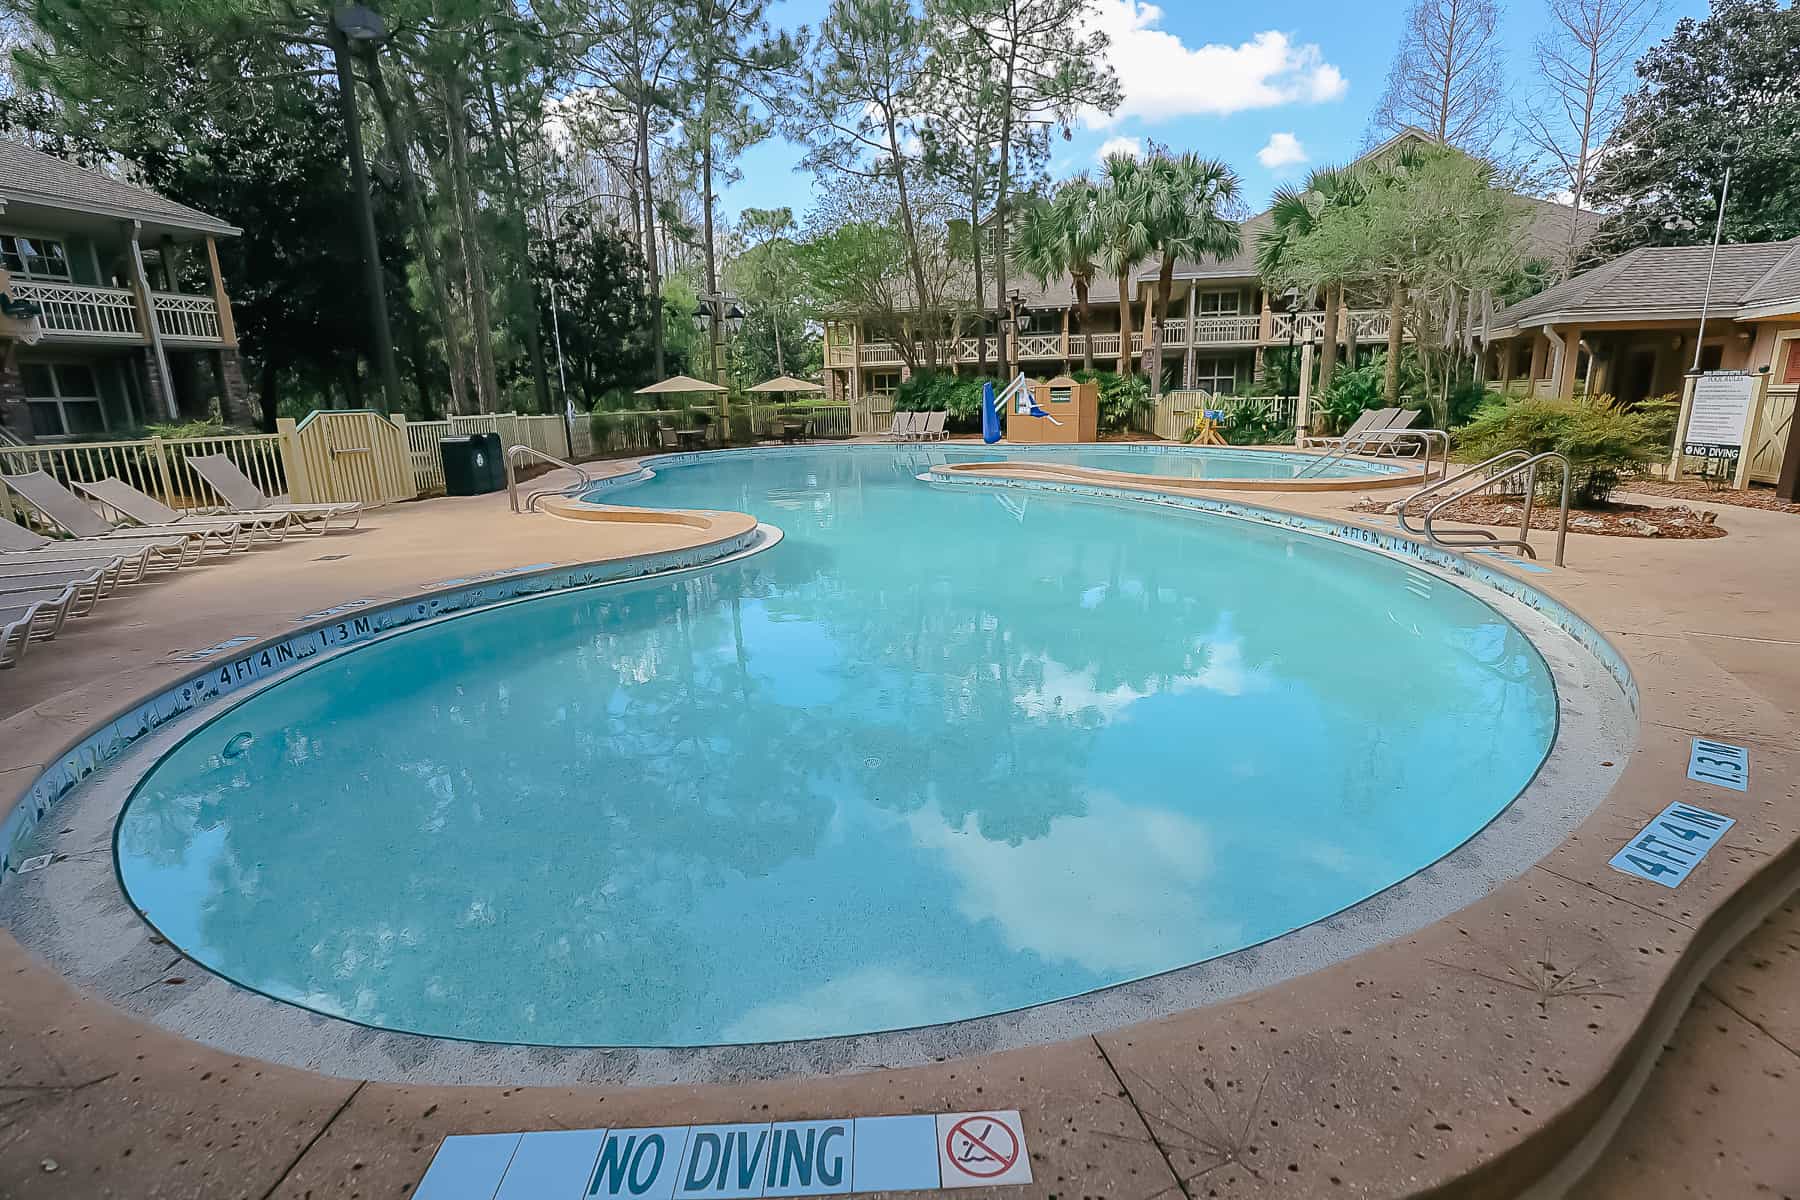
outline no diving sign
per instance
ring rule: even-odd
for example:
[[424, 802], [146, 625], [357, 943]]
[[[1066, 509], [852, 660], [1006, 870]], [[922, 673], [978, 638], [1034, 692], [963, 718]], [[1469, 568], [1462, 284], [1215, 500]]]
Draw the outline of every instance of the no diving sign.
[[869, 1117], [744, 1124], [460, 1135], [444, 1138], [412, 1200], [735, 1200], [1027, 1184], [1032, 1179], [1020, 1113], [1010, 1111]]
[[1008, 1111], [972, 1114], [951, 1114], [938, 1116], [941, 1187], [949, 1188], [1002, 1184], [1022, 1184], [1031, 1182], [1029, 1162], [1024, 1152], [1024, 1142], [1019, 1113]]

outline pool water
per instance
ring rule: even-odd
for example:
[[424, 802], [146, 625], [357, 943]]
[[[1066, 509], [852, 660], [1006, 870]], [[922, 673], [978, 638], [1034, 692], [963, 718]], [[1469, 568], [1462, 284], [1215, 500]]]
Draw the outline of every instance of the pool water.
[[690, 1045], [810, 1038], [953, 1021], [1045, 1002], [1177, 968], [1275, 937], [1352, 905], [1443, 856], [1496, 816], [1532, 778], [1557, 720], [1552, 683], [1536, 650], [1492, 609], [1459, 588], [1367, 551], [1240, 521], [1059, 497], [928, 486], [915, 479], [916, 447], [724, 455], [598, 495], [625, 504], [746, 510], [786, 531], [774, 549], [711, 570], [533, 599], [403, 633], [295, 674], [217, 717], [166, 757], [139, 787], [117, 827], [118, 866], [129, 896], [170, 941], [211, 970], [285, 1001], [381, 1027], [460, 1038], [549, 1044]]

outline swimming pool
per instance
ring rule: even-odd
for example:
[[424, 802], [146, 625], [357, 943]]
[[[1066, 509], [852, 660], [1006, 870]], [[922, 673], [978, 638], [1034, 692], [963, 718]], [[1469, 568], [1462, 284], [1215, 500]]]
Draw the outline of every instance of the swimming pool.
[[1323, 480], [1418, 475], [1418, 463], [1409, 461], [1338, 460], [1321, 467], [1319, 455], [1261, 449], [1134, 443], [1028, 446], [955, 442], [908, 445], [895, 450], [922, 464], [1016, 461], [1049, 463], [1126, 473], [1182, 478], [1243, 481], [1292, 479], [1310, 467], [1307, 478]]
[[1504, 808], [1536, 772], [1556, 729], [1555, 691], [1537, 651], [1493, 609], [1446, 581], [1351, 547], [1241, 522], [1057, 497], [932, 488], [915, 479], [921, 448], [900, 446], [716, 456], [598, 496], [628, 504], [746, 510], [785, 530], [781, 544], [749, 559], [679, 576], [541, 597], [396, 635], [287, 677], [200, 727], [143, 779], [117, 825], [118, 873], [131, 899], [168, 940], [210, 970], [295, 1005], [385, 1028], [460, 1038], [559, 1045], [697, 1045], [805, 1038], [953, 1021], [1054, 1000], [1176, 968], [1281, 935], [1356, 903], [1448, 853]]

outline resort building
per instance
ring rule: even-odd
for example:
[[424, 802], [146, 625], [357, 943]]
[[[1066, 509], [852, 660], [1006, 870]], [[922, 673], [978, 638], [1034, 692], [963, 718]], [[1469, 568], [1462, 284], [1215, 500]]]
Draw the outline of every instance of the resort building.
[[[1178, 261], [1159, 354], [1152, 348], [1160, 261], [1146, 261], [1131, 276], [1127, 301], [1132, 307], [1132, 351], [1141, 372], [1161, 368], [1167, 386], [1227, 396], [1261, 378], [1267, 351], [1323, 343], [1324, 314], [1309, 297], [1287, 296], [1266, 286], [1256, 267], [1257, 241], [1273, 221], [1267, 209], [1242, 222], [1239, 252], [1226, 258]], [[1095, 277], [1089, 288], [1089, 322], [1084, 330], [1070, 282], [1064, 277], [1044, 289], [1012, 267], [1008, 288], [1017, 294], [1021, 323], [1017, 349], [1020, 366], [1027, 374], [1048, 374], [1081, 366], [1090, 348], [1096, 369], [1113, 369], [1120, 355], [1121, 303], [1117, 279]], [[912, 369], [898, 344], [868, 335], [857, 320], [826, 316], [825, 380], [832, 399], [870, 410], [871, 428], [883, 424], [893, 396]], [[989, 295], [989, 313], [971, 316], [971, 323], [983, 327], [938, 348], [937, 360], [946, 369], [974, 373], [982, 363], [997, 373], [1001, 347], [991, 314], [999, 305]], [[1340, 322], [1351, 362], [1388, 341], [1389, 313], [1377, 296], [1353, 294]], [[1521, 196], [1533, 208], [1524, 235], [1530, 253], [1549, 258], [1565, 253], [1570, 242], [1570, 208]], [[1421, 130], [1407, 130], [1357, 157], [1352, 166], [1382, 161], [1410, 145], [1431, 144], [1434, 139]], [[1584, 211], [1581, 239], [1590, 233], [1596, 218]]]
[[1563, 396], [1609, 394], [1629, 404], [1682, 391], [1684, 375], [1697, 364], [1703, 370], [1739, 370], [1770, 373], [1757, 447], [1752, 450], [1750, 478], [1773, 482], [1778, 474], [1800, 387], [1800, 239], [1782, 242], [1722, 245], [1713, 269], [1710, 246], [1639, 248], [1597, 268], [1572, 277], [1494, 315], [1486, 332], [1486, 372], [1491, 387], [1516, 395]]
[[0, 139], [0, 441], [28, 441], [106, 437], [154, 423], [204, 418], [215, 404], [229, 423], [251, 426], [230, 305], [219, 270], [216, 240], [242, 232], [225, 222], [110, 176]]

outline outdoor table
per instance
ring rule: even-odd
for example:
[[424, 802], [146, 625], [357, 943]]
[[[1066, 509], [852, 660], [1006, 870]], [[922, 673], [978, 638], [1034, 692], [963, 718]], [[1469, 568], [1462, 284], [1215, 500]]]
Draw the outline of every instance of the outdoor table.
[[675, 431], [681, 448], [686, 449], [698, 448], [704, 445], [705, 431], [698, 429], [686, 429]]

